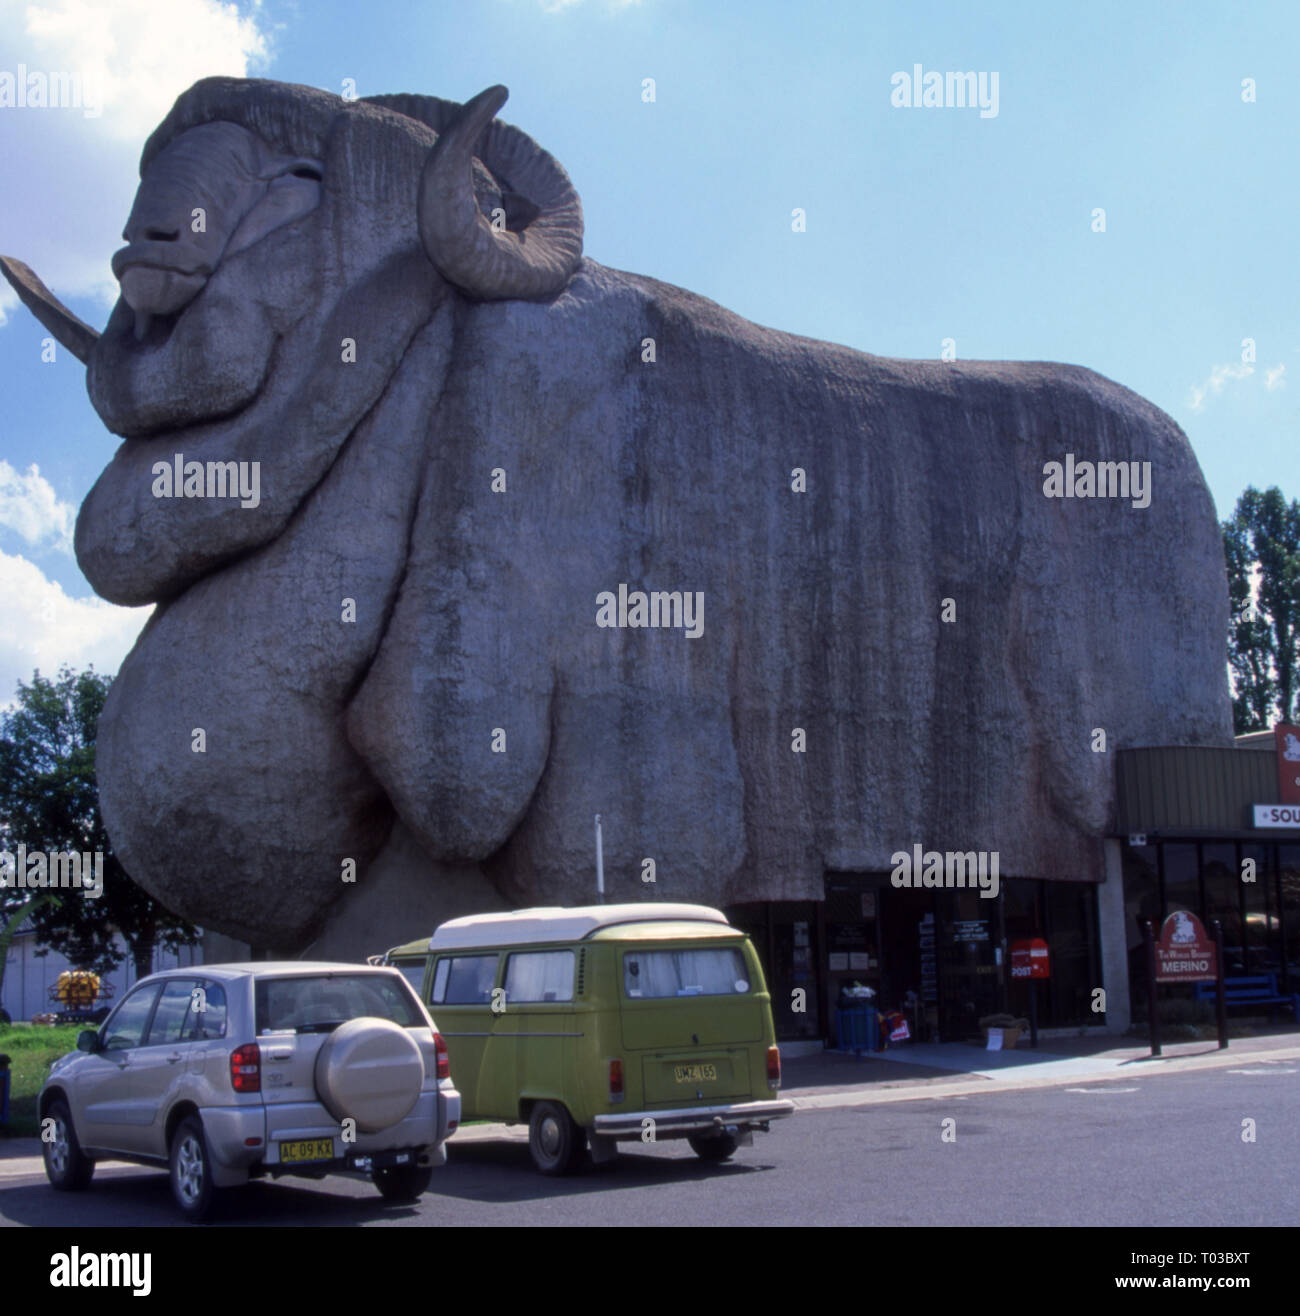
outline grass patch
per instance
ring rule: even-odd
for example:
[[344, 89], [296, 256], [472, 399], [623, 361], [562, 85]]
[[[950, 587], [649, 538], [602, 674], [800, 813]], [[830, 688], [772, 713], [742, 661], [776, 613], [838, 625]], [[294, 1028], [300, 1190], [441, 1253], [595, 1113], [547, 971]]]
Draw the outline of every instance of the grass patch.
[[10, 1056], [10, 1106], [8, 1123], [0, 1126], [0, 1136], [27, 1137], [39, 1136], [39, 1128], [36, 1113], [36, 1097], [48, 1073], [50, 1062], [75, 1049], [77, 1036], [85, 1025], [59, 1026], [35, 1026], [28, 1024], [0, 1025], [0, 1052]]

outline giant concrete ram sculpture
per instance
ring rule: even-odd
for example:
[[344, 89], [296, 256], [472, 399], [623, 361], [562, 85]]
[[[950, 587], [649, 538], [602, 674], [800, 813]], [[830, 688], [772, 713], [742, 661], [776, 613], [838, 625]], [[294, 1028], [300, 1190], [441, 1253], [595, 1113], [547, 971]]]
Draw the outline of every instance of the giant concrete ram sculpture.
[[[603, 814], [611, 895], [725, 901], [819, 897], [827, 870], [886, 870], [900, 848], [996, 850], [1003, 875], [1100, 879], [1101, 837], [1112, 823], [1114, 751], [1122, 745], [1224, 743], [1230, 732], [1223, 655], [1227, 602], [1214, 508], [1183, 432], [1153, 405], [1088, 370], [1060, 365], [890, 360], [756, 326], [689, 292], [584, 259], [580, 200], [560, 164], [518, 130], [495, 120], [503, 87], [461, 105], [409, 94], [349, 102], [308, 87], [219, 77], [191, 87], [147, 142], [124, 248], [112, 259], [122, 294], [99, 337], [14, 260], [4, 267], [30, 308], [86, 366], [92, 405], [123, 442], [81, 507], [75, 544], [82, 571], [106, 600], [158, 606], [114, 683], [98, 732], [101, 804], [116, 851], [138, 882], [194, 921], [273, 950], [371, 951], [467, 910], [588, 899], [593, 891], [592, 815]], [[1077, 473], [1135, 477], [1128, 497], [1052, 498], [1051, 462], [1069, 465], [1069, 493], [1089, 491]], [[845, 263], [897, 259], [842, 234]]]

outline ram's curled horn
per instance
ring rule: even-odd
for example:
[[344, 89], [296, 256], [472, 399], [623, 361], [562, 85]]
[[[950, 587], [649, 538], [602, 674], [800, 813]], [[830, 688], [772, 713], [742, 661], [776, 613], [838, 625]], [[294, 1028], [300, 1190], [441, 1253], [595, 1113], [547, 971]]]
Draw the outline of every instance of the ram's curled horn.
[[[440, 135], [423, 170], [419, 194], [419, 226], [424, 249], [443, 276], [474, 298], [539, 300], [553, 296], [565, 286], [581, 260], [583, 228], [580, 200], [563, 168], [525, 135], [504, 125], [488, 128], [508, 97], [507, 88], [494, 85], [469, 101]], [[472, 179], [473, 160], [476, 153], [508, 194], [507, 209], [529, 202], [523, 209], [537, 212], [521, 232], [494, 226], [478, 207]]]
[[84, 364], [100, 334], [74, 314], [56, 298], [27, 265], [13, 258], [0, 256], [0, 269], [21, 300], [58, 342]]

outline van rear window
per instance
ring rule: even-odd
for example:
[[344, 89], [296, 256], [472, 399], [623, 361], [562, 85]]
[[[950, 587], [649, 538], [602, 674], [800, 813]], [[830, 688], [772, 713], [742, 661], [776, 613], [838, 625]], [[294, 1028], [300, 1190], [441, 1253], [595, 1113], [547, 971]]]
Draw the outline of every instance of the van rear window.
[[422, 958], [418, 960], [392, 960], [392, 966], [396, 968], [419, 995], [422, 990], [425, 971], [425, 962]]
[[751, 990], [744, 958], [738, 949], [727, 947], [702, 949], [629, 951], [624, 953], [624, 986], [626, 997], [636, 999], [745, 994]]

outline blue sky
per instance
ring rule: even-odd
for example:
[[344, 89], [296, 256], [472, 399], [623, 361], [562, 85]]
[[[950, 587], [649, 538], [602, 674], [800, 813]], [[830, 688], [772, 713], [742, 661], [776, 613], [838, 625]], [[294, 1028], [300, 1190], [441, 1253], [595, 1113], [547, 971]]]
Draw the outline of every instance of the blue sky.
[[[693, 289], [758, 322], [884, 355], [935, 358], [950, 337], [960, 358], [1054, 360], [1087, 365], [1151, 398], [1187, 431], [1223, 517], [1247, 483], [1296, 489], [1300, 351], [1295, 244], [1300, 7], [1290, 3], [1102, 3], [1067, 7], [1037, 3], [771, 3], [767, 0], [458, 0], [454, 3], [213, 3], [209, 0], [0, 0], [0, 69], [84, 70], [102, 86], [100, 111], [0, 107], [0, 251], [27, 261], [82, 318], [101, 327], [115, 291], [108, 267], [134, 192], [139, 147], [177, 94], [199, 77], [217, 73], [270, 77], [364, 95], [407, 90], [461, 100], [498, 81], [512, 92], [502, 116], [535, 137], [565, 165], [583, 197], [588, 257]], [[74, 511], [116, 447], [86, 400], [82, 367], [66, 352], [43, 365], [38, 324], [7, 292], [0, 299], [0, 584], [0, 705], [36, 665], [50, 673], [63, 661], [115, 671], [147, 614], [95, 600], [69, 551]], [[890, 104], [893, 73], [929, 70], [997, 73], [997, 115], [969, 108], [901, 108]], [[791, 231], [794, 208], [806, 211], [806, 232]]]

